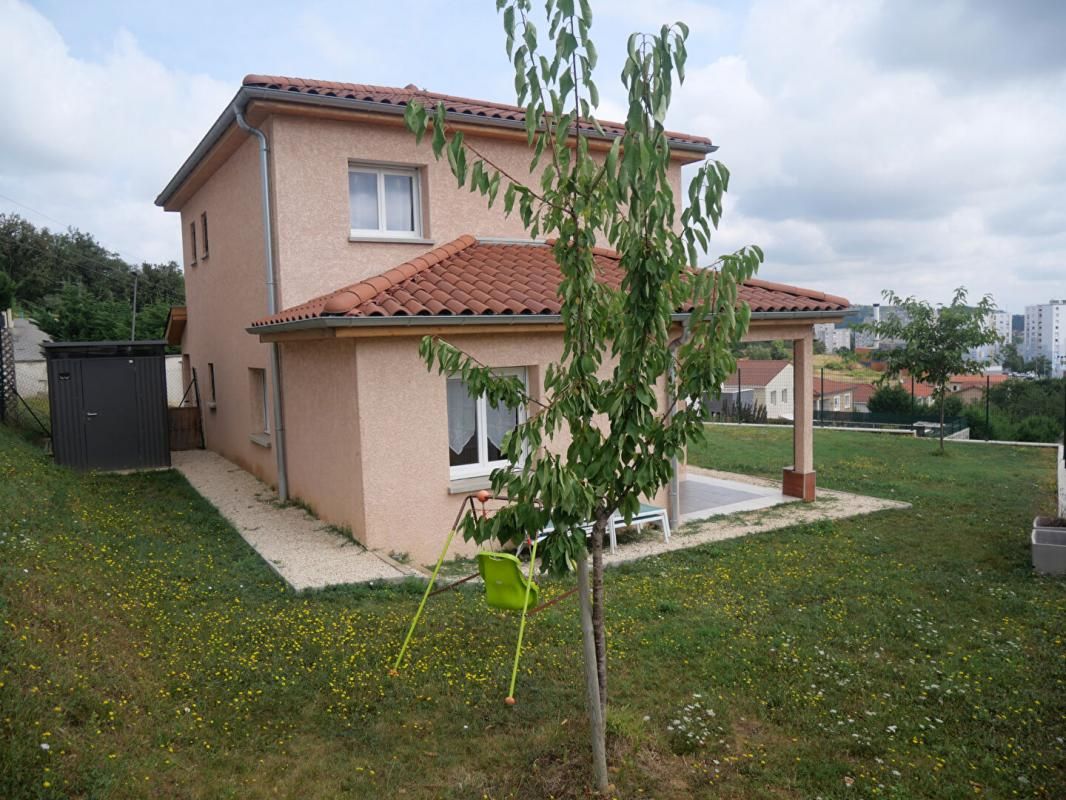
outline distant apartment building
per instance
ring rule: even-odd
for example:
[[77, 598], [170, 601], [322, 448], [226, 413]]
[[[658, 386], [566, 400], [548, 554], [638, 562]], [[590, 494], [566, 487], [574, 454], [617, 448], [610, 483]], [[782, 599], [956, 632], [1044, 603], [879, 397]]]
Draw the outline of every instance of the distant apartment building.
[[997, 342], [971, 349], [968, 354], [971, 358], [979, 361], [999, 364], [1003, 347], [1011, 342], [1011, 314], [1002, 310], [996, 310], [988, 313], [985, 319], [985, 326], [999, 337]]
[[848, 328], [838, 327], [830, 322], [825, 324], [818, 324], [814, 326], [814, 339], [823, 343], [826, 353], [834, 353], [842, 349], [850, 349], [852, 342], [852, 331]]
[[[854, 345], [855, 349], [881, 350], [891, 350], [903, 345], [903, 340], [886, 338], [872, 331], [861, 330], [854, 333]], [[901, 320], [904, 324], [909, 321], [909, 317], [902, 308], [873, 304], [869, 321], [876, 324], [884, 320], [895, 318]]]
[[1063, 377], [1066, 358], [1066, 300], [1050, 300], [1047, 304], [1030, 305], [1026, 307], [1024, 337], [1022, 353], [1026, 359], [1032, 360], [1042, 356], [1049, 360], [1053, 377]]

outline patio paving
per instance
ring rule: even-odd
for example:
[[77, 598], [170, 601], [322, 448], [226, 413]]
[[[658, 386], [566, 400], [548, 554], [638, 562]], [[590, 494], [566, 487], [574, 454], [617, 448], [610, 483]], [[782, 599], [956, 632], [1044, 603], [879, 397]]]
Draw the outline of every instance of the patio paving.
[[275, 491], [249, 473], [211, 450], [173, 451], [172, 463], [201, 495], [216, 507], [273, 570], [295, 590], [315, 589], [335, 585], [397, 580], [411, 576], [420, 577], [421, 573], [364, 547], [297, 506], [279, 506]]
[[735, 476], [726, 478], [697, 473], [694, 468], [689, 468], [686, 477], [681, 483], [681, 522], [685, 523], [727, 513], [756, 510], [790, 502], [797, 502], [798, 498], [783, 496], [778, 485], [758, 485], [740, 480]]
[[908, 503], [818, 488], [816, 502], [804, 503], [782, 495], [780, 482], [749, 476], [703, 469], [689, 465], [682, 486], [682, 525], [671, 533], [670, 542], [664, 542], [659, 534], [649, 532], [636, 541], [620, 544], [615, 554], [604, 554], [604, 564], [613, 565], [724, 540], [825, 520], [842, 519], [887, 510], [910, 508]]

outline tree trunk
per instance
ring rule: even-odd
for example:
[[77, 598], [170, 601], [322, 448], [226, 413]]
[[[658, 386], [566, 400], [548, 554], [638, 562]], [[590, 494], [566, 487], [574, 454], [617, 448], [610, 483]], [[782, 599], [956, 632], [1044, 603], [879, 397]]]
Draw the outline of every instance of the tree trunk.
[[942, 392], [940, 399], [940, 418], [939, 441], [940, 452], [942, 456], [944, 452], [944, 433], [945, 411], [945, 403], [946, 397]]
[[604, 607], [603, 564], [603, 541], [609, 514], [596, 519], [592, 534], [592, 618], [595, 640], [600, 703], [602, 716], [606, 721], [607, 693], [607, 674]]
[[593, 623], [593, 613], [590, 588], [588, 559], [586, 554], [578, 558], [577, 569], [577, 578], [584, 656], [588, 708], [590, 723], [594, 780], [598, 792], [607, 793], [609, 786], [606, 759], [604, 713], [600, 695], [600, 674]]

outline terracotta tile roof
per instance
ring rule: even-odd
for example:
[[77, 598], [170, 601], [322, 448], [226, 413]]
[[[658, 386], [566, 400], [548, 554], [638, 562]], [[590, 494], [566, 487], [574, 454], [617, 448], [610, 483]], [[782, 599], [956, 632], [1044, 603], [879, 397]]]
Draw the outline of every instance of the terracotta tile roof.
[[[418, 100], [428, 108], [435, 108], [438, 102], [443, 102], [447, 112], [467, 116], [491, 125], [494, 119], [502, 123], [525, 123], [524, 109], [515, 105], [465, 98], [427, 91], [410, 84], [404, 88], [387, 87], [288, 77], [250, 74], [243, 79], [243, 86], [270, 89], [298, 94], [334, 97], [401, 108], [412, 100]], [[667, 136], [673, 143], [707, 151], [712, 149], [711, 140], [705, 137], [676, 132], [667, 132]], [[622, 135], [624, 124], [600, 121], [603, 131], [612, 136]], [[590, 124], [581, 124], [581, 130], [595, 136], [595, 130]]]
[[783, 370], [791, 364], [788, 360], [739, 359], [737, 363], [737, 370], [732, 373], [723, 385], [727, 387], [735, 387], [738, 383], [738, 370], [740, 387], [765, 387]]
[[825, 379], [824, 382], [816, 375], [813, 384], [813, 390], [814, 397], [820, 397], [823, 392], [826, 397], [845, 393], [846, 392], [853, 392], [855, 388], [862, 385], [848, 382], [831, 379]]
[[[510, 315], [538, 316], [560, 314], [561, 307], [558, 288], [562, 278], [548, 243], [482, 241], [468, 234], [372, 278], [355, 283], [253, 323], [253, 327], [329, 317], [378, 317]], [[850, 305], [846, 299], [782, 284], [752, 279], [741, 288], [739, 298], [749, 303], [753, 312], [843, 311]], [[619, 288], [623, 275], [616, 252], [597, 248], [594, 255], [604, 284]]]

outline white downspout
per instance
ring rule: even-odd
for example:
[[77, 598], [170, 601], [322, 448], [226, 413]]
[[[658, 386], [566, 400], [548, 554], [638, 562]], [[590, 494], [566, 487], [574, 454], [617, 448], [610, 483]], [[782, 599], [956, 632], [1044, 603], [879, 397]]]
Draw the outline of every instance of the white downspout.
[[[267, 312], [270, 317], [277, 312], [277, 294], [272, 243], [268, 162], [268, 146], [265, 134], [260, 130], [249, 125], [243, 116], [242, 109], [235, 103], [233, 107], [236, 122], [241, 129], [257, 137], [259, 141], [259, 151], [264, 239]], [[276, 342], [270, 342], [270, 349], [272, 402], [273, 408], [273, 438], [277, 467], [279, 501], [288, 501], [288, 482], [285, 449], [284, 416], [282, 410], [281, 371], [279, 350]]]

